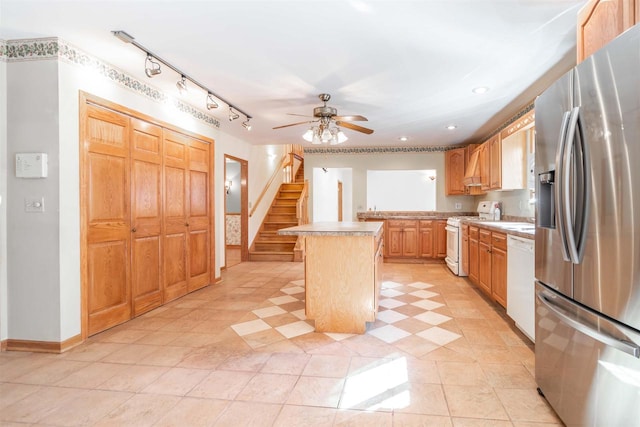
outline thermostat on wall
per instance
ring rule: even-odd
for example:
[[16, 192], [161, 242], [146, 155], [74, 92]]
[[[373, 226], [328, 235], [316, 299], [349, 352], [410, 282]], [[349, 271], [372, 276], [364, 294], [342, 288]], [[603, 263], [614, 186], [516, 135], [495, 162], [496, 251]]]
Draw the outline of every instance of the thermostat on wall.
[[16, 153], [16, 177], [21, 178], [43, 178], [47, 177], [48, 168], [47, 167], [47, 153]]

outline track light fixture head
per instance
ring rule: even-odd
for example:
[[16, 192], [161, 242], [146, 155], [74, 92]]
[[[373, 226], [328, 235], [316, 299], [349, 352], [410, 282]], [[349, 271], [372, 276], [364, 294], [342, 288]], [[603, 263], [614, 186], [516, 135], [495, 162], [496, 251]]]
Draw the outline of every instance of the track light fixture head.
[[252, 127], [249, 121], [250, 119], [247, 117], [246, 121], [243, 122], [242, 125], [247, 131], [251, 131]]
[[159, 63], [153, 60], [152, 56], [148, 54], [145, 63], [145, 72], [148, 77], [151, 78], [161, 73], [161, 68]]
[[239, 114], [233, 111], [233, 107], [230, 106], [229, 109], [229, 121], [231, 121], [235, 120], [239, 118]]
[[219, 105], [214, 99], [213, 95], [210, 93], [208, 93], [206, 103], [206, 108], [209, 110], [215, 109], [219, 107]]
[[184, 93], [187, 89], [186, 81], [186, 77], [183, 75], [182, 75], [180, 80], [176, 83], [176, 85], [181, 94]]

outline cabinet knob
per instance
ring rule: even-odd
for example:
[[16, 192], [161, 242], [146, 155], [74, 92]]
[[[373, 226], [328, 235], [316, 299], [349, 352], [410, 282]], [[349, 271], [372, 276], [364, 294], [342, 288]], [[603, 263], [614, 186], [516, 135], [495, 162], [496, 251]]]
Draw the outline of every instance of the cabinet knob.
[[133, 227], [131, 231], [135, 233], [137, 230], [135, 227], [134, 228]]

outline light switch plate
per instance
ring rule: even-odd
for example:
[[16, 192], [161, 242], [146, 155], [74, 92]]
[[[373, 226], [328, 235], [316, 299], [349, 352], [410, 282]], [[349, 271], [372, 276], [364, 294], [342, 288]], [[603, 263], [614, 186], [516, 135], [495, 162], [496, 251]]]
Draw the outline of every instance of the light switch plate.
[[458, 203], [455, 203], [455, 209], [457, 210], [461, 210], [462, 208], [462, 204], [460, 202], [456, 202]]
[[43, 197], [37, 198], [38, 197], [34, 198], [33, 197], [29, 198], [25, 198], [24, 202], [25, 206], [25, 212], [35, 212], [39, 213], [45, 211], [44, 206], [44, 199]]

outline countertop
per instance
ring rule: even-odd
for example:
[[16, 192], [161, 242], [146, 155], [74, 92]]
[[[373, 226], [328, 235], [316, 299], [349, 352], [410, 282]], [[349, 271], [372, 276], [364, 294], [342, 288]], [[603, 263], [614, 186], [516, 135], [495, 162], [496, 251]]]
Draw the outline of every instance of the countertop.
[[472, 216], [478, 214], [474, 212], [464, 212], [460, 211], [450, 212], [426, 211], [368, 211], [364, 212], [358, 212], [357, 217], [359, 219], [378, 219], [382, 220], [387, 219], [410, 219], [423, 220], [446, 219], [452, 216]]
[[468, 225], [474, 225], [508, 234], [530, 239], [535, 239], [535, 224], [527, 222], [501, 221], [492, 221], [462, 220], [462, 222]]
[[317, 222], [278, 230], [278, 235], [324, 236], [376, 236], [380, 234], [383, 226], [383, 222]]

